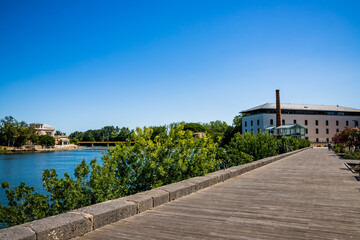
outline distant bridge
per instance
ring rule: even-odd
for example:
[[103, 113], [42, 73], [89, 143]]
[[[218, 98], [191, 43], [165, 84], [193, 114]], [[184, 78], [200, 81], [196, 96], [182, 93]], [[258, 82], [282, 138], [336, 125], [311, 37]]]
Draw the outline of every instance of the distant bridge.
[[[78, 145], [83, 146], [93, 146], [91, 147], [98, 146], [114, 146], [118, 143], [126, 143], [126, 141], [79, 141]], [[131, 144], [134, 144], [134, 141], [131, 141]]]

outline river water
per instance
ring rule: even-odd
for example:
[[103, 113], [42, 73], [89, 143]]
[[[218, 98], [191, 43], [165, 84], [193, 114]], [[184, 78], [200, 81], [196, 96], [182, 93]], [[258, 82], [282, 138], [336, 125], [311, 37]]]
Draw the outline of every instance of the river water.
[[[59, 178], [63, 176], [66, 171], [72, 178], [73, 176], [76, 165], [81, 163], [83, 157], [88, 164], [91, 160], [96, 157], [99, 164], [102, 164], [101, 158], [103, 152], [107, 150], [94, 150], [88, 147], [87, 149], [71, 151], [52, 152], [42, 153], [16, 154], [0, 154], [0, 183], [6, 181], [13, 186], [18, 186], [21, 182], [25, 182], [27, 186], [31, 186], [35, 187], [35, 192], [45, 194], [46, 192], [43, 187], [42, 178], [42, 174], [45, 169], [56, 169]], [[5, 190], [0, 187], [0, 204], [7, 205]]]

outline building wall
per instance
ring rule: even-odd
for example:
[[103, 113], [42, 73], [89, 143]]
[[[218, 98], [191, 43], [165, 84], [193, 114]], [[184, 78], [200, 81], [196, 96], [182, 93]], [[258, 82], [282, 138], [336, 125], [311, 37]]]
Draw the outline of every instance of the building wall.
[[[360, 124], [360, 116], [349, 116], [327, 115], [310, 115], [290, 114], [286, 114], [282, 113], [282, 120], [285, 120], [285, 124], [293, 124], [295, 119], [297, 123], [302, 125], [307, 128], [308, 132], [305, 136], [312, 142], [324, 142], [331, 141], [331, 137], [335, 135], [337, 131], [341, 131], [347, 127], [355, 127], [355, 122], [353, 121], [358, 121]], [[256, 115], [245, 116], [242, 118], [243, 134], [247, 131], [248, 132], [254, 131], [255, 134], [259, 130], [263, 132], [265, 128], [276, 125], [276, 114], [254, 114]], [[269, 124], [271, 119], [273, 120], [273, 125]], [[257, 120], [259, 120], [259, 125], [257, 125]], [[316, 125], [316, 120], [318, 120], [318, 125]], [[251, 126], [251, 121], [253, 121], [253, 126]], [[348, 126], [345, 124], [348, 120]], [[307, 124], [306, 126], [305, 120], [307, 120]], [[328, 121], [328, 125], [326, 125], [326, 121]], [[318, 133], [316, 133], [316, 129], [318, 129]], [[336, 121], [339, 121], [337, 126]], [[246, 126], [245, 128], [245, 122], [247, 122]]]

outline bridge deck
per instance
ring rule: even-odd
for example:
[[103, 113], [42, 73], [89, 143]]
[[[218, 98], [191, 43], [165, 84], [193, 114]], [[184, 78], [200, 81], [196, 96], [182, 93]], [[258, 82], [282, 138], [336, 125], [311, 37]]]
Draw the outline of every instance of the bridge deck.
[[224, 182], [145, 212], [104, 227], [89, 233], [76, 239], [221, 239], [360, 239], [360, 182], [356, 181], [355, 175], [345, 168], [343, 161], [338, 159], [325, 148], [307, 150]]

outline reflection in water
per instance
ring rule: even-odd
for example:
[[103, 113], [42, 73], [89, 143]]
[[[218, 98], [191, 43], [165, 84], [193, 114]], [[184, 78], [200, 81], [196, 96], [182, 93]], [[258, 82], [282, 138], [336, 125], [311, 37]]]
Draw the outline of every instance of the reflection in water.
[[[92, 159], [96, 157], [99, 164], [102, 164], [101, 158], [103, 152], [107, 150], [105, 147], [103, 150], [94, 150], [88, 151], [92, 148], [88, 149], [72, 151], [53, 152], [43, 153], [19, 154], [0, 154], [0, 183], [6, 181], [13, 186], [18, 186], [21, 182], [25, 182], [26, 185], [35, 187], [35, 191], [42, 194], [45, 194], [42, 184], [42, 174], [45, 169], [55, 169], [59, 177], [62, 177], [66, 171], [70, 176], [73, 176], [75, 167], [84, 159], [89, 164]], [[0, 188], [0, 204], [7, 205], [5, 190]]]

